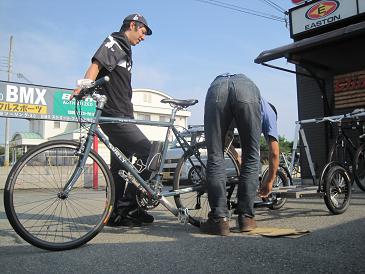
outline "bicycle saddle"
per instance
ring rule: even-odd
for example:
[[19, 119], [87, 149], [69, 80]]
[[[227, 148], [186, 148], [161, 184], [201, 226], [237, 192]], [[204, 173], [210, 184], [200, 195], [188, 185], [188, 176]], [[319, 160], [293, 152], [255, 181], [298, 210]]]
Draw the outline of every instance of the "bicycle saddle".
[[180, 99], [163, 99], [159, 102], [164, 103], [168, 103], [172, 105], [179, 106], [185, 108], [196, 104], [197, 102], [198, 104], [198, 100], [196, 99], [178, 100]]

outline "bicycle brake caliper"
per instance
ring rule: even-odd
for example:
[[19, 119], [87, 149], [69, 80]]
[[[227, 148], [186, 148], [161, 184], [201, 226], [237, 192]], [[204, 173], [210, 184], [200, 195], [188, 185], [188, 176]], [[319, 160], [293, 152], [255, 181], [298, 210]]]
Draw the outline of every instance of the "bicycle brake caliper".
[[76, 155], [80, 155], [84, 152], [86, 139], [85, 136], [82, 136], [80, 139], [79, 149], [77, 150]]

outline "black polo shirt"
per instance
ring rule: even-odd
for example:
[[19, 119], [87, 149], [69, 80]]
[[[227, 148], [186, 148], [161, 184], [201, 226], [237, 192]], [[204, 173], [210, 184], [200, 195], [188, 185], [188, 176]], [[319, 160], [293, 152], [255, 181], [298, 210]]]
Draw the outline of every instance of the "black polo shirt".
[[133, 106], [131, 101], [132, 97], [131, 77], [132, 59], [131, 47], [130, 43], [123, 33], [115, 32], [106, 38], [93, 57], [92, 56], [92, 61], [96, 60], [103, 66], [96, 79], [106, 76], [110, 76], [110, 81], [106, 84], [101, 93], [106, 95], [108, 99], [103, 111], [103, 115], [108, 116], [130, 117], [133, 118]]

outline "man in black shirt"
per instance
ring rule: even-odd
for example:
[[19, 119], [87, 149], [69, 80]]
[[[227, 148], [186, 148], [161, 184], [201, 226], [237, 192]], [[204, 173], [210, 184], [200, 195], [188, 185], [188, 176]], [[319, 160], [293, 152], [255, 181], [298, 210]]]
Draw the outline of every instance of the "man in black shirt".
[[[115, 32], [106, 38], [95, 54], [92, 58], [92, 62], [85, 75], [85, 79], [95, 80], [107, 75], [111, 78], [103, 90], [108, 99], [103, 111], [103, 116], [133, 118], [132, 92], [131, 81], [132, 55], [131, 46], [135, 46], [145, 39], [146, 34], [151, 36], [152, 32], [143, 16], [138, 14], [132, 14], [123, 19], [123, 24], [119, 32]], [[136, 199], [136, 187], [132, 184], [126, 184], [119, 174], [122, 167], [116, 158], [111, 156], [111, 170], [115, 184], [116, 194], [114, 206], [114, 210], [109, 220], [108, 225], [113, 226], [125, 226], [140, 225], [143, 223], [152, 223], [154, 218], [145, 211], [138, 207]], [[135, 156], [140, 159], [145, 163], [149, 154], [151, 143], [139, 129], [136, 125], [132, 124], [101, 124], [100, 127], [109, 138], [110, 142], [124, 153], [128, 157]], [[150, 173], [145, 169], [141, 175], [144, 179], [149, 179]], [[80, 92], [75, 89], [75, 93]]]

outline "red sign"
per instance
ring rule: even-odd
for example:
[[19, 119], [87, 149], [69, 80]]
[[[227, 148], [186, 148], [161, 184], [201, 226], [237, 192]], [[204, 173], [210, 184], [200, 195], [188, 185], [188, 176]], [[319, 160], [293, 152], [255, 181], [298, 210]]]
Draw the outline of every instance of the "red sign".
[[303, 2], [305, 2], [305, 0], [292, 0], [292, 3], [297, 5]]
[[337, 109], [353, 107], [365, 107], [365, 70], [361, 71], [350, 73], [342, 75], [338, 75], [334, 77], [334, 90], [335, 108]]
[[331, 14], [337, 10], [339, 6], [340, 5], [338, 1], [334, 0], [330, 0], [326, 1], [322, 1], [314, 5], [307, 11], [305, 15], [306, 17], [307, 18], [311, 20], [316, 20], [327, 16]]

